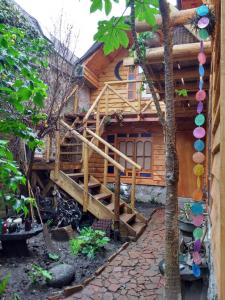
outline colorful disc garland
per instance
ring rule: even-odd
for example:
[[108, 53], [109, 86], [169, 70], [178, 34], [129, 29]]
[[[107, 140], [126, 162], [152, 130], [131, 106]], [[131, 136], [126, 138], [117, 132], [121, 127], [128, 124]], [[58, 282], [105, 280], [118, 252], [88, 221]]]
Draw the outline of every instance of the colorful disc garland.
[[197, 92], [195, 97], [197, 102], [197, 114], [194, 120], [196, 127], [193, 131], [193, 135], [196, 139], [194, 143], [194, 147], [195, 151], [192, 158], [195, 165], [193, 169], [193, 173], [197, 178], [196, 183], [197, 187], [193, 192], [192, 198], [196, 202], [191, 205], [192, 222], [196, 227], [193, 232], [194, 242], [194, 247], [192, 255], [193, 264], [192, 265], [192, 271], [195, 277], [201, 277], [201, 270], [199, 266], [202, 262], [201, 256], [200, 252], [202, 243], [203, 235], [203, 231], [202, 226], [204, 222], [204, 217], [203, 213], [204, 211], [202, 201], [203, 194], [202, 189], [202, 177], [204, 174], [204, 166], [205, 156], [203, 152], [205, 147], [205, 143], [203, 140], [206, 134], [204, 127], [205, 121], [205, 117], [203, 113], [204, 107], [203, 102], [206, 98], [206, 92], [203, 88], [204, 84], [204, 80], [205, 70], [204, 65], [206, 62], [206, 56], [204, 52], [204, 48], [203, 41], [209, 37], [208, 29], [210, 24], [210, 18], [209, 7], [204, 4], [196, 9], [198, 34], [201, 40], [200, 49], [198, 56], [199, 68], [199, 89]]

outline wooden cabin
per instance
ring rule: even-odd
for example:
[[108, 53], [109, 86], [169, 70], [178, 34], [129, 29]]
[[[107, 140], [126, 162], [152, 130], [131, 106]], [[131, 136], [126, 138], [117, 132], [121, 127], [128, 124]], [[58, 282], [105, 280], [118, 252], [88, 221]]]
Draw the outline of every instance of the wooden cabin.
[[[55, 135], [46, 138], [46, 148], [44, 160], [34, 163], [34, 169], [33, 184], [42, 185], [42, 191], [45, 195], [51, 188], [51, 182], [42, 182], [43, 171], [50, 171], [50, 179], [55, 183], [83, 206], [84, 211], [89, 211], [98, 218], [109, 218], [120, 224], [124, 234], [136, 237], [142, 232], [146, 224], [145, 218], [135, 210], [136, 190], [141, 186], [154, 188], [155, 187], [165, 187], [165, 148], [162, 128], [158, 119], [152, 97], [143, 79], [142, 71], [134, 63], [134, 58], [129, 55], [129, 50], [122, 48], [105, 57], [101, 43], [95, 43], [78, 62], [76, 67], [77, 89], [72, 98], [74, 102], [73, 109], [63, 115]], [[175, 20], [173, 41], [174, 75], [174, 83], [176, 92], [174, 96], [177, 127], [177, 134], [176, 139], [179, 161], [180, 174], [178, 196], [187, 198], [191, 198], [196, 182], [193, 173], [193, 140], [194, 118], [196, 111], [196, 105], [195, 94], [198, 89], [198, 66], [197, 55], [199, 51], [199, 41], [195, 34], [188, 25], [183, 25], [184, 19], [175, 17], [181, 13], [176, 8], [172, 7]], [[160, 29], [150, 42], [151, 48], [146, 51], [148, 65], [160, 103], [162, 110], [165, 110], [164, 99], [164, 73], [162, 37]], [[205, 68], [205, 90], [209, 89], [209, 76], [211, 53], [211, 42], [205, 42], [205, 50], [207, 61]], [[119, 196], [119, 189], [120, 183], [131, 185], [130, 198], [130, 203], [123, 202]], [[108, 187], [108, 183], [115, 183], [115, 189], [113, 193]], [[180, 96], [179, 91], [183, 89], [187, 90], [187, 96]], [[143, 31], [142, 25], [137, 24], [137, 31]], [[207, 186], [207, 178], [203, 178], [203, 185]], [[152, 195], [147, 192], [150, 201]]]

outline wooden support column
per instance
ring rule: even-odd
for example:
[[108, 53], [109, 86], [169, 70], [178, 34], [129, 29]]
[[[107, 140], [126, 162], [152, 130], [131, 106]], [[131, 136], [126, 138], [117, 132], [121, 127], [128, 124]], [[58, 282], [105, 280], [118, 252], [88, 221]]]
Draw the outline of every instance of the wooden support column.
[[105, 97], [105, 115], [107, 116], [109, 112], [109, 102], [108, 104], [109, 100], [109, 90], [107, 85], [107, 87]]
[[114, 211], [114, 239], [117, 240], [119, 239], [120, 231], [120, 195], [120, 170], [117, 168], [115, 168], [115, 194]]
[[74, 96], [74, 113], [77, 113], [78, 111], [78, 93], [76, 89]]
[[[104, 172], [103, 183], [106, 187], [107, 183], [107, 181], [108, 177], [107, 179], [108, 171], [108, 162], [105, 158], [104, 163]], [[105, 151], [104, 151], [107, 156], [109, 152], [109, 149], [107, 145], [105, 145]]]
[[131, 194], [131, 208], [134, 209], [135, 209], [135, 196], [136, 180], [136, 169], [134, 165], [132, 168], [132, 179]]
[[60, 165], [60, 134], [59, 130], [56, 130], [55, 133], [56, 146], [55, 161], [55, 165], [54, 174], [56, 182], [58, 180]]
[[[88, 183], [89, 179], [88, 164], [88, 145], [85, 143], [83, 143], [83, 150], [84, 148], [83, 155], [83, 162], [84, 180], [84, 184], [83, 201], [83, 212], [87, 212], [88, 202]], [[86, 129], [85, 127], [83, 135], [85, 139], [87, 134], [86, 132]]]
[[100, 129], [100, 107], [98, 103], [97, 107], [96, 122], [96, 134], [99, 135]]
[[51, 139], [49, 135], [47, 135], [46, 148], [46, 162], [49, 162], [50, 158], [50, 151], [51, 143]]

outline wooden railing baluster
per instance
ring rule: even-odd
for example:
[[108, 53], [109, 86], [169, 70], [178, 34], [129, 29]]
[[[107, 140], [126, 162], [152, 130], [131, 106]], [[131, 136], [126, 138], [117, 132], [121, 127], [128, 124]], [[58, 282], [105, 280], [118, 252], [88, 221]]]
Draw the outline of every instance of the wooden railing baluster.
[[115, 192], [114, 210], [114, 239], [117, 240], [119, 239], [120, 227], [120, 191], [120, 170], [117, 168], [115, 168], [115, 189], [114, 194]]
[[[106, 187], [107, 184], [108, 176], [107, 177], [108, 173], [108, 162], [105, 158], [104, 163], [104, 172], [103, 179], [103, 183]], [[104, 149], [105, 154], [109, 155], [107, 154], [109, 154], [109, 149], [107, 145], [105, 145], [105, 151]]]
[[131, 194], [131, 208], [134, 209], [135, 207], [135, 195], [136, 179], [136, 169], [134, 165], [132, 168], [132, 179]]
[[60, 168], [60, 134], [59, 130], [56, 130], [55, 133], [56, 146], [55, 159], [55, 166], [54, 173], [55, 179], [57, 182]]
[[[87, 212], [88, 202], [88, 190], [89, 172], [88, 168], [89, 166], [88, 148], [88, 146], [87, 144], [83, 142], [83, 150], [84, 148], [83, 157], [83, 162], [84, 180], [84, 187], [83, 204], [83, 211], [86, 212]], [[84, 128], [83, 135], [84, 138], [86, 139], [87, 134], [86, 129], [87, 128]]]

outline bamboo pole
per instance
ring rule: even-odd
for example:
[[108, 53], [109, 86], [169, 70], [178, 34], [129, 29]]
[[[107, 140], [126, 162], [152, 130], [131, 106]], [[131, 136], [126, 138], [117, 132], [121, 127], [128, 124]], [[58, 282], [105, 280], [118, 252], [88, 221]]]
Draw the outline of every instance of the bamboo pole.
[[56, 181], [58, 180], [60, 165], [60, 134], [59, 130], [56, 130], [55, 132], [56, 148], [55, 159], [55, 163], [54, 176]]
[[104, 93], [107, 88], [108, 85], [106, 84], [103, 88], [102, 90], [93, 103], [89, 110], [85, 116], [83, 120], [84, 123], [87, 122], [87, 121], [89, 117], [93, 111], [95, 107], [98, 103], [100, 99]]
[[134, 209], [135, 207], [135, 196], [136, 180], [136, 169], [133, 165], [132, 172], [132, 179], [131, 194], [131, 208]]
[[133, 105], [122, 96], [113, 88], [109, 85], [108, 84], [108, 88], [114, 93], [122, 100], [134, 110], [137, 112], [138, 112], [135, 106]]
[[110, 144], [102, 138], [94, 133], [94, 132], [87, 128], [87, 132], [102, 143], [114, 152], [119, 156], [121, 157], [133, 166], [134, 166], [138, 169], [141, 170], [142, 168], [141, 166], [132, 160], [123, 153], [121, 152], [116, 148]]
[[[103, 183], [106, 187], [107, 184], [107, 180], [108, 170], [108, 162], [105, 158], [104, 163], [104, 170]], [[109, 149], [107, 145], [105, 145], [105, 154], [107, 154], [108, 156], [109, 150]]]
[[115, 193], [114, 210], [114, 239], [117, 240], [118, 240], [120, 231], [120, 216], [119, 218], [120, 212], [120, 170], [117, 168], [115, 168]]
[[[89, 179], [88, 170], [88, 159], [89, 161], [88, 154], [88, 145], [85, 143], [83, 143], [84, 152], [83, 161], [84, 180], [84, 184], [83, 201], [83, 212], [87, 212], [88, 202], [88, 183]], [[86, 140], [87, 133], [86, 132], [86, 128], [84, 128], [83, 136]]]
[[[91, 142], [85, 138], [79, 133], [75, 130], [70, 127], [67, 123], [62, 120], [60, 120], [60, 124], [65, 127], [69, 129], [71, 133], [79, 139], [86, 144], [93, 150], [96, 152], [105, 159], [107, 159], [113, 166], [117, 168], [122, 172], [126, 171], [124, 167], [109, 156], [104, 153], [104, 152]], [[88, 129], [87, 130], [88, 132]]]

